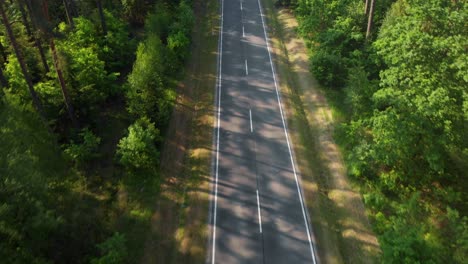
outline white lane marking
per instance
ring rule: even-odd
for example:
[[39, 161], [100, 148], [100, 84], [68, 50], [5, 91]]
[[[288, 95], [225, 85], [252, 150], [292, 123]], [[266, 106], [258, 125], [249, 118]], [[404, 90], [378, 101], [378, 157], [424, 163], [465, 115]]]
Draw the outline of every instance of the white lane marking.
[[287, 130], [286, 126], [280, 97], [276, 78], [275, 73], [273, 66], [272, 60], [269, 43], [269, 39], [265, 28], [264, 17], [260, 0], [257, 0], [260, 12], [263, 29], [266, 43], [269, 57], [270, 64], [275, 86], [277, 97], [279, 107], [283, 125], [285, 135], [287, 142], [290, 158], [295, 179], [300, 202], [304, 220], [305, 225], [309, 242], [313, 263], [316, 263], [316, 260], [314, 250], [312, 244], [309, 228], [305, 211], [305, 207], [301, 191], [299, 184], [295, 166], [293, 158]]
[[252, 133], [253, 131], [252, 116], [251, 110], [250, 108], [249, 110], [250, 122], [250, 127]]
[[242, 27], [242, 33], [243, 37], [245, 37], [244, 24]]
[[243, 9], [243, 1], [240, 1], [240, 8], [242, 12]]
[[257, 188], [256, 192], [257, 198], [258, 211], [259, 225], [260, 233], [262, 233], [262, 226], [261, 211], [260, 206], [259, 193]]
[[215, 262], [216, 242], [216, 236], [217, 214], [217, 205], [218, 183], [219, 161], [219, 149], [220, 127], [220, 121], [221, 103], [222, 69], [222, 62], [223, 42], [224, 10], [224, 0], [221, 0], [221, 22], [220, 29], [221, 27], [220, 34], [220, 44], [218, 50], [218, 55], [219, 59], [218, 63], [219, 67], [218, 83], [218, 103], [217, 124], [217, 128], [216, 151], [216, 157], [215, 180], [215, 191], [213, 223], [212, 248], [212, 264], [216, 263]]
[[248, 75], [248, 70], [247, 59], [245, 59], [245, 67], [246, 75]]

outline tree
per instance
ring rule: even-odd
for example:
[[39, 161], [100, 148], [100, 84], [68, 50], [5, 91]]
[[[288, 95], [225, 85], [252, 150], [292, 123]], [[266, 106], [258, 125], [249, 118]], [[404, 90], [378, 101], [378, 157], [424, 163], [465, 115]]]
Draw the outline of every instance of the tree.
[[[29, 33], [30, 38], [34, 41], [35, 45], [38, 50], [44, 69], [46, 73], [50, 71], [49, 65], [48, 65], [47, 61], [40, 37], [35, 35], [36, 33], [35, 33]], [[25, 0], [26, 7], [30, 16], [31, 22], [31, 28], [33, 32], [35, 32], [37, 29], [33, 14], [30, 0]], [[20, 0], [19, 1], [19, 6], [20, 6], [23, 19], [24, 23], [27, 28], [29, 28], [29, 23], [28, 23], [26, 11], [23, 6], [25, 4]]]
[[[13, 95], [6, 93], [0, 102], [0, 167], [0, 225], [0, 255], [4, 263], [45, 263], [47, 258], [47, 249], [52, 242], [52, 236], [62, 222], [62, 216], [56, 211], [57, 207], [53, 201], [57, 201], [61, 199], [60, 195], [56, 191], [62, 187], [60, 183], [65, 181], [65, 169], [53, 136], [48, 131], [46, 125], [38, 119], [35, 113], [24, 110], [22, 106], [17, 104]], [[46, 239], [49, 243], [43, 243]]]
[[[371, 0], [370, 8], [369, 13], [368, 22], [367, 24], [366, 39], [369, 37], [371, 29], [373, 16], [374, 12], [374, 1], [376, 0]], [[367, 7], [367, 3], [366, 1], [366, 5]]]
[[103, 11], [102, 4], [101, 0], [96, 0], [97, 5], [98, 9], [99, 17], [100, 17], [101, 25], [103, 36], [106, 36], [107, 34], [107, 28], [105, 16]]
[[109, 238], [104, 242], [98, 245], [102, 255], [100, 258], [94, 259], [91, 262], [91, 264], [121, 264], [125, 263], [125, 261], [128, 255], [127, 249], [125, 245], [126, 240], [124, 235], [117, 232], [113, 236]]
[[158, 107], [157, 103], [159, 98], [163, 95], [164, 87], [163, 81], [164, 71], [164, 58], [163, 56], [165, 48], [157, 36], [149, 36], [148, 39], [141, 43], [138, 47], [136, 60], [131, 73], [128, 78], [128, 88], [126, 94], [128, 102], [128, 111], [133, 114], [153, 116], [157, 116], [158, 111]]
[[146, 117], [140, 118], [128, 128], [128, 135], [120, 140], [118, 146], [117, 155], [120, 163], [132, 174], [140, 175], [155, 176], [157, 172], [156, 168], [158, 167], [159, 153], [156, 145], [160, 140], [159, 130], [155, 128], [155, 125]]
[[18, 44], [11, 28], [9, 20], [4, 9], [4, 0], [0, 0], [0, 14], [8, 36], [13, 48], [19, 63], [30, 93], [31, 97], [32, 97], [33, 105], [43, 120], [45, 121], [46, 119], [42, 104], [35, 90], [30, 76], [25, 64], [24, 59], [20, 50]]
[[[75, 128], [79, 128], [79, 124], [77, 118], [76, 120], [75, 112], [69, 93], [68, 88], [65, 81], [59, 61], [56, 47], [54, 38], [52, 33], [47, 24], [45, 22], [45, 26], [41, 28], [49, 40], [49, 44], [52, 55], [53, 63], [54, 61], [54, 66], [61, 89], [64, 100], [68, 113], [70, 119], [72, 123]], [[50, 22], [49, 12], [48, 7], [48, 0], [43, 0], [42, 4], [43, 16], [46, 22]]]
[[63, 0], [63, 5], [65, 10], [68, 23], [73, 30], [74, 27], [74, 23], [72, 14], [70, 6], [69, 0]]

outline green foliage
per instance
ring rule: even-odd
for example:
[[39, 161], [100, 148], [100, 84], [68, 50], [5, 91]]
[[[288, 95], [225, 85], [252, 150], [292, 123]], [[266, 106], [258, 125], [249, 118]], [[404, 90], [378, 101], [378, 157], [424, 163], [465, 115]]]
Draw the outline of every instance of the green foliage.
[[163, 94], [164, 86], [163, 82], [164, 58], [165, 48], [157, 36], [150, 36], [143, 42], [139, 44], [137, 51], [136, 60], [131, 73], [128, 78], [128, 88], [126, 93], [129, 112], [133, 114], [153, 116], [158, 116], [158, 107], [157, 103]]
[[[157, 1], [157, 7], [147, 19], [146, 14], [155, 1], [137, 0], [102, 1], [108, 34], [103, 35], [95, 1], [48, 1], [50, 20], [45, 17], [40, 3], [31, 0], [32, 11], [26, 13], [29, 22], [35, 21], [37, 29], [33, 34], [41, 43], [50, 71], [46, 74], [34, 39], [26, 34], [17, 0], [7, 7], [7, 13], [34, 85], [45, 111], [46, 120], [39, 119], [31, 103], [31, 98], [18, 61], [5, 34], [0, 34], [0, 41], [7, 59], [2, 62], [2, 70], [10, 85], [0, 90], [0, 257], [1, 263], [127, 263], [130, 257], [138, 257], [151, 212], [148, 208], [140, 208], [143, 198], [153, 197], [159, 186], [158, 174], [160, 138], [159, 128], [163, 128], [168, 121], [175, 98], [174, 86], [183, 73], [183, 63], [189, 55], [190, 37], [194, 19], [189, 1]], [[66, 109], [49, 48], [51, 37], [55, 40], [58, 59], [75, 111], [81, 130], [72, 127], [66, 114]], [[120, 188], [125, 189], [132, 204], [127, 208], [116, 207], [116, 194]], [[123, 133], [119, 125], [133, 118], [137, 119], [129, 128], [128, 134], [117, 145], [116, 141]], [[64, 7], [65, 2], [70, 3], [74, 26], [70, 25]], [[118, 228], [126, 234], [116, 233], [96, 248], [96, 244]], [[136, 40], [143, 38], [136, 54]], [[145, 185], [147, 193], [141, 193]], [[113, 160], [115, 150], [118, 158]], [[140, 28], [145, 20], [145, 28]], [[101, 124], [109, 121], [109, 125]]]
[[300, 21], [299, 31], [307, 40], [311, 49], [311, 70], [319, 81], [328, 88], [344, 87], [343, 91], [345, 95], [346, 122], [338, 129], [341, 143], [345, 148], [348, 171], [365, 186], [364, 202], [372, 212], [372, 219], [382, 247], [384, 263], [466, 263], [466, 216], [457, 212], [466, 212], [466, 190], [459, 186], [466, 184], [466, 175], [468, 140], [466, 135], [468, 66], [467, 62], [468, 30], [466, 26], [468, 4], [462, 1], [422, 0], [376, 1], [372, 32], [379, 32], [366, 41], [363, 39], [366, 23], [363, 1], [353, 0], [332, 1], [300, 0], [296, 11]]
[[124, 15], [130, 23], [137, 24], [141, 24], [144, 22], [146, 14], [148, 7], [145, 0], [121, 0], [122, 7], [123, 9]]
[[194, 15], [192, 9], [185, 0], [180, 2], [177, 11], [177, 22], [173, 24], [171, 28], [170, 33], [167, 39], [167, 46], [175, 55], [178, 61], [183, 62], [188, 56], [190, 41], [190, 35], [194, 22]]
[[75, 162], [75, 164], [80, 165], [90, 161], [99, 157], [100, 155], [98, 151], [99, 144], [101, 143], [101, 139], [95, 135], [87, 128], [84, 128], [79, 134], [80, 139], [78, 143], [75, 143], [72, 139], [72, 142], [65, 147], [64, 152], [69, 160]]
[[13, 93], [19, 96], [22, 102], [23, 103], [31, 101], [30, 96], [27, 89], [27, 84], [25, 80], [21, 70], [20, 65], [15, 55], [8, 55], [8, 61], [5, 65], [4, 73], [9, 85], [8, 89], [10, 93]]
[[57, 228], [61, 224], [62, 220], [55, 210], [53, 200], [60, 197], [55, 190], [58, 185], [59, 177], [63, 177], [64, 169], [53, 138], [35, 114], [18, 106], [16, 96], [7, 93], [0, 106], [0, 171], [0, 231], [0, 257], [4, 263], [46, 263], [47, 243], [43, 243]]
[[341, 88], [345, 84], [345, 80], [347, 76], [347, 70], [343, 60], [340, 56], [335, 54], [329, 53], [324, 50], [320, 50], [311, 57], [311, 70], [314, 74], [318, 81], [322, 84], [328, 87], [337, 88]]
[[[118, 88], [115, 83], [118, 73], [107, 73], [105, 62], [100, 57], [109, 59], [102, 50], [109, 50], [108, 46], [100, 47], [101, 40], [98, 32], [93, 23], [85, 18], [81, 17], [74, 20], [76, 23], [74, 30], [68, 33], [67, 38], [58, 42], [58, 46], [61, 52], [62, 58], [62, 65], [66, 66], [65, 71], [71, 84], [70, 95], [78, 109], [82, 112], [83, 115], [88, 115], [96, 110], [99, 103], [118, 92]], [[68, 29], [64, 24], [60, 24], [61, 31], [65, 33]], [[57, 74], [53, 71], [49, 74], [53, 77]]]
[[161, 139], [159, 134], [159, 130], [155, 128], [155, 125], [146, 117], [142, 117], [128, 128], [128, 135], [120, 140], [118, 147], [117, 154], [119, 162], [131, 173], [140, 175], [155, 176], [159, 160], [159, 152], [156, 145]]
[[102, 256], [99, 258], [91, 260], [91, 264], [121, 264], [125, 263], [128, 254], [126, 246], [125, 247], [126, 240], [124, 235], [117, 232], [111, 237], [102, 243], [98, 245]]
[[344, 91], [346, 94], [346, 102], [350, 109], [353, 116], [359, 117], [365, 116], [371, 114], [370, 110], [373, 106], [373, 103], [371, 99], [373, 94], [378, 88], [378, 82], [374, 81], [370, 81], [368, 78], [368, 74], [363, 67], [355, 67], [349, 69], [348, 80], [345, 82], [347, 83]]

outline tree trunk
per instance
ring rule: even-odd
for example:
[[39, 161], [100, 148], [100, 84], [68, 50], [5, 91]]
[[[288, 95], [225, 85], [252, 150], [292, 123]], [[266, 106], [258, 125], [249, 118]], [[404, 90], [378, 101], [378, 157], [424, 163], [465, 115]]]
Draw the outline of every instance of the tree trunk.
[[101, 24], [104, 37], [105, 36], [107, 35], [107, 27], [105, 18], [102, 6], [102, 4], [101, 0], [97, 0], [97, 5], [101, 22]]
[[[45, 73], [49, 72], [50, 71], [43, 47], [40, 38], [33, 34], [29, 36], [33, 39], [35, 45], [39, 52], [40, 57], [44, 68]], [[29, 1], [26, 1], [26, 7], [28, 11], [30, 17], [31, 23], [31, 27], [34, 32], [38, 31], [37, 30], [34, 19], [34, 14], [33, 16], [32, 8]], [[24, 19], [24, 22], [27, 23], [27, 19]], [[26, 14], [24, 10], [24, 8], [22, 8], [24, 12], [26, 16]], [[20, 6], [22, 6], [22, 3], [20, 3]]]
[[373, 16], [374, 4], [375, 0], [371, 0], [371, 2], [369, 14], [367, 29], [366, 35], [366, 39], [368, 39], [369, 38], [371, 29]]
[[[62, 71], [60, 66], [56, 48], [54, 38], [50, 33], [49, 38], [49, 43], [55, 68], [60, 85], [62, 93], [68, 113], [74, 127], [79, 129], [79, 125], [75, 115], [74, 109], [71, 101], [66, 83], [63, 77]], [[48, 4], [47, 0], [43, 0], [43, 10], [46, 20], [50, 21], [48, 10]]]
[[31, 38], [33, 37], [32, 34], [30, 26], [28, 21], [26, 12], [23, 5], [22, 1], [18, 1], [18, 5], [21, 15], [23, 22], [24, 25], [28, 36]]
[[41, 101], [40, 100], [34, 88], [33, 84], [22, 55], [15, 37], [13, 33], [7, 16], [4, 10], [3, 3], [5, 2], [2, 0], [0, 0], [0, 11], [2, 19], [6, 29], [7, 34], [9, 38], [19, 63], [30, 93], [31, 97], [32, 97], [33, 105], [40, 116], [45, 123], [46, 120]]
[[54, 38], [50, 37], [50, 47], [52, 54], [54, 65], [58, 78], [61, 88], [62, 93], [68, 112], [68, 114], [71, 120], [74, 127], [77, 128], [79, 127], [78, 122], [74, 113], [74, 110], [68, 91], [60, 66], [58, 62], [58, 58], [57, 51], [55, 45]]
[[0, 53], [3, 59], [3, 62], [6, 62], [7, 60], [7, 53], [6, 55], [5, 49], [1, 43], [0, 44]]
[[68, 0], [63, 0], [63, 2], [64, 6], [67, 19], [69, 24], [72, 29], [74, 28], [74, 23], [72, 13], [70, 9], [70, 6]]
[[5, 77], [4, 76], [2, 67], [0, 65], [0, 83], [1, 87], [8, 87], [8, 83]]
[[369, 0], [366, 0], [365, 3], [365, 13], [367, 16], [368, 4]]

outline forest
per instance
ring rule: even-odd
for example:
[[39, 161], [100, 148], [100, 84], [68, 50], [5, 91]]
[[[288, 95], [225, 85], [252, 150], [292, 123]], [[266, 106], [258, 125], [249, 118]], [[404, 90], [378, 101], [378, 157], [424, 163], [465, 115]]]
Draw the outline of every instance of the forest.
[[159, 187], [159, 153], [176, 95], [174, 87], [184, 74], [184, 63], [189, 54], [194, 17], [191, 0], [0, 0], [0, 57], [0, 258], [3, 263], [127, 263], [140, 257], [149, 225], [148, 196], [153, 198]]
[[378, 236], [382, 252], [381, 263], [466, 263], [468, 259], [468, 180], [467, 176], [468, 166], [468, 2], [443, 0], [279, 0], [276, 5], [291, 8], [299, 22], [298, 32], [305, 40], [309, 51], [310, 69], [321, 85], [333, 107], [338, 121], [334, 137], [342, 149], [349, 176], [361, 191], [373, 229]]
[[[0, 263], [133, 263], [142, 256], [146, 236], [150, 228], [151, 204], [160, 187], [159, 155], [165, 138], [165, 131], [177, 96], [175, 88], [184, 75], [184, 64], [190, 56], [191, 33], [195, 20], [191, 0], [0, 0]], [[455, 0], [278, 0], [278, 4], [291, 9], [299, 22], [298, 32], [307, 43], [310, 59], [310, 69], [321, 85], [333, 107], [338, 124], [334, 136], [343, 153], [349, 176], [361, 192], [371, 223], [380, 243], [383, 263], [467, 263], [468, 256], [468, 109], [468, 2]]]

